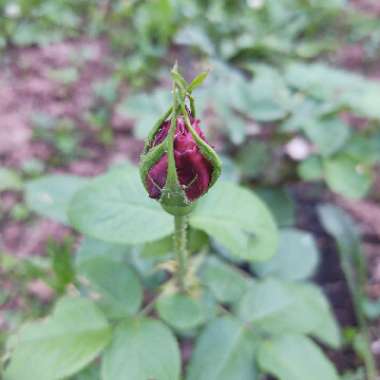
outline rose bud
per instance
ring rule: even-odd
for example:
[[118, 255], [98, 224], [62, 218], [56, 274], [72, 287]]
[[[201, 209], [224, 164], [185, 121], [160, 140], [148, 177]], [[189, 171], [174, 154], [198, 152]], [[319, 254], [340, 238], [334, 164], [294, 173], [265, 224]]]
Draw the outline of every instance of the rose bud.
[[221, 163], [215, 152], [208, 143], [200, 127], [200, 121], [192, 117], [187, 108], [185, 114], [178, 115], [176, 120], [167, 118], [171, 112], [158, 122], [148, 138], [142, 158], [141, 169], [142, 180], [150, 197], [159, 200], [166, 211], [176, 215], [186, 214], [191, 211], [193, 202], [206, 193], [210, 187], [214, 184], [220, 173]]
[[[177, 127], [174, 136], [174, 155], [178, 179], [180, 184], [184, 190], [187, 197], [191, 202], [207, 192], [211, 180], [213, 168], [211, 164], [201, 153], [190, 132], [186, 128], [183, 118], [177, 118]], [[167, 175], [168, 157], [165, 153], [153, 167], [149, 170], [147, 180], [147, 190], [151, 198], [159, 199], [161, 195], [161, 190], [165, 184]], [[170, 121], [165, 121], [155, 137], [152, 146], [153, 147], [157, 145], [164, 140], [169, 131], [170, 125]], [[203, 133], [199, 127], [199, 120], [193, 120], [192, 125], [194, 129], [201, 138], [206, 141]]]

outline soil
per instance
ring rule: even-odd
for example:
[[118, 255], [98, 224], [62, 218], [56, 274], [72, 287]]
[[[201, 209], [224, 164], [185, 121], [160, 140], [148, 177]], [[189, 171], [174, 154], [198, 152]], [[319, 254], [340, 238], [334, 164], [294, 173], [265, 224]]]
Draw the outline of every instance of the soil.
[[[310, 231], [315, 238], [321, 255], [321, 260], [320, 265], [314, 279], [322, 288], [329, 300], [340, 326], [344, 328], [357, 325], [357, 323], [353, 306], [349, 290], [343, 273], [339, 263], [339, 258], [336, 245], [334, 241], [325, 231], [321, 225], [317, 213], [317, 207], [321, 204], [333, 201], [333, 196], [324, 190], [320, 191], [316, 191], [308, 185], [300, 184], [291, 189], [297, 205], [297, 226], [302, 229]], [[354, 369], [360, 364], [352, 349], [348, 348], [338, 351], [334, 351], [325, 349], [340, 371]]]

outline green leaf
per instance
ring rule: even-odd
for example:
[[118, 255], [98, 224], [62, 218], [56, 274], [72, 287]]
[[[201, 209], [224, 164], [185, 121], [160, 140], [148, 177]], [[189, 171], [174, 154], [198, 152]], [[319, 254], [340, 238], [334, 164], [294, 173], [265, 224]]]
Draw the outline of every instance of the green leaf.
[[13, 170], [5, 168], [0, 168], [0, 193], [1, 191], [10, 190], [21, 190], [23, 185], [22, 180], [18, 174]]
[[93, 287], [100, 295], [99, 304], [108, 316], [114, 318], [121, 318], [126, 316], [135, 314], [141, 306], [143, 293], [141, 285], [137, 276], [125, 263], [121, 263], [104, 257], [97, 257], [89, 261], [81, 267], [81, 272], [90, 282]]
[[230, 250], [233, 255], [250, 261], [257, 260], [265, 260], [272, 256], [276, 252], [277, 246], [278, 234], [276, 226], [270, 213], [263, 203], [250, 191], [232, 183], [221, 181], [203, 198], [198, 203], [197, 207], [190, 216], [190, 224], [195, 228], [201, 229], [206, 232], [218, 242]]
[[323, 178], [323, 166], [322, 161], [320, 157], [316, 155], [311, 155], [305, 160], [301, 162], [297, 168], [298, 174], [301, 178], [302, 179], [306, 181], [312, 181], [319, 180]]
[[232, 266], [225, 263], [216, 257], [208, 257], [202, 267], [200, 274], [202, 284], [206, 286], [213, 294], [218, 301], [224, 303], [230, 303], [235, 302], [241, 298], [248, 286], [248, 279]]
[[200, 26], [190, 25], [191, 26], [186, 26], [180, 29], [178, 33], [175, 37], [175, 42], [179, 44], [186, 45], [194, 46], [198, 48], [204, 52], [208, 54], [214, 54], [215, 48], [212, 42], [209, 37]]
[[285, 229], [280, 231], [279, 247], [276, 255], [267, 261], [260, 263], [253, 263], [252, 268], [260, 277], [272, 276], [286, 280], [302, 280], [311, 277], [314, 273], [317, 267], [319, 260], [319, 253], [312, 235], [308, 233], [295, 229]]
[[286, 335], [273, 340], [269, 340], [260, 345], [258, 356], [258, 363], [262, 370], [273, 375], [280, 380], [338, 380], [339, 378], [335, 368], [324, 355], [320, 348], [312, 341], [306, 337], [295, 335]]
[[222, 162], [222, 170], [220, 179], [227, 181], [234, 182], [239, 182], [239, 181], [241, 174], [237, 164], [229, 157], [228, 156], [219, 154], [219, 156]]
[[361, 245], [358, 229], [354, 221], [347, 212], [331, 204], [325, 204], [318, 207], [318, 214], [322, 224], [326, 231], [336, 239], [341, 250], [350, 262], [354, 264], [356, 256], [362, 256], [358, 254]]
[[249, 336], [249, 333], [242, 323], [232, 318], [225, 317], [216, 320], [210, 323], [202, 333], [197, 341], [188, 367], [187, 380], [253, 380], [257, 379], [257, 374], [254, 363], [255, 346]]
[[103, 258], [117, 262], [123, 261], [124, 256], [127, 256], [130, 252], [130, 247], [124, 245], [114, 244], [108, 243], [91, 238], [85, 237], [81, 242], [75, 256], [75, 263], [76, 269], [80, 272], [84, 266], [85, 267], [87, 263], [97, 258]]
[[17, 337], [14, 351], [11, 357], [11, 361], [4, 374], [4, 380], [29, 380], [33, 379], [46, 380], [58, 380], [74, 374], [94, 359], [107, 344], [111, 337], [111, 330], [104, 316], [89, 299], [77, 298], [64, 298], [58, 302], [53, 314], [44, 321], [31, 323], [24, 326]]
[[272, 279], [268, 279], [261, 282], [253, 284], [240, 301], [238, 312], [241, 318], [246, 321], [251, 323], [256, 328], [273, 335], [280, 335], [284, 333], [293, 333], [312, 334], [335, 348], [340, 345], [340, 334], [339, 329], [325, 297], [321, 291], [316, 286], [304, 284], [290, 283]]
[[164, 212], [158, 203], [149, 198], [142, 184], [136, 169], [132, 168], [125, 170], [114, 170], [93, 180], [75, 195], [69, 207], [69, 216], [72, 223], [78, 230], [87, 235], [97, 239], [112, 243], [135, 244], [143, 243], [161, 238], [172, 233], [174, 224], [171, 216]]
[[356, 161], [348, 157], [349, 156], [340, 155], [324, 161], [324, 173], [325, 179], [330, 189], [346, 197], [355, 199], [364, 197], [368, 192], [372, 184], [373, 180], [372, 172], [368, 168]]
[[269, 149], [268, 144], [258, 141], [252, 141], [241, 148], [237, 156], [237, 164], [240, 169], [242, 175], [249, 178], [255, 178], [263, 174], [267, 165], [269, 165], [271, 161], [271, 157]]
[[140, 255], [142, 258], [149, 259], [149, 258], [153, 259], [162, 257], [166, 257], [171, 254], [172, 254], [173, 250], [173, 236], [168, 236], [161, 239], [154, 241], [143, 244], [145, 245], [141, 249]]
[[148, 319], [136, 319], [126, 321], [117, 328], [115, 332], [112, 344], [105, 352], [102, 363], [102, 380], [123, 380], [127, 379], [140, 380], [146, 380], [150, 379], [161, 380], [179, 380], [180, 372], [180, 354], [178, 346], [174, 336], [166, 326], [159, 321]]
[[70, 175], [48, 175], [28, 182], [26, 186], [26, 200], [28, 207], [39, 214], [47, 217], [61, 223], [68, 224], [67, 212], [69, 203], [76, 192], [87, 184], [88, 180], [81, 177]]
[[350, 135], [350, 129], [348, 125], [339, 119], [337, 117], [336, 119], [332, 119], [313, 121], [308, 122], [303, 128], [306, 134], [310, 139], [316, 146], [321, 155], [325, 156], [329, 156], [335, 153], [344, 146], [348, 139]]
[[345, 148], [345, 152], [348, 156], [357, 161], [367, 165], [373, 165], [380, 162], [380, 132], [366, 135], [360, 134], [354, 134], [348, 143]]
[[99, 368], [96, 366], [93, 365], [83, 370], [74, 377], [69, 379], [70, 380], [100, 380]]
[[75, 271], [73, 257], [72, 252], [74, 240], [68, 238], [59, 243], [53, 240], [49, 241], [47, 245], [47, 250], [49, 254], [50, 258], [51, 265], [54, 275], [54, 287], [60, 292], [64, 292], [68, 284], [75, 282]]
[[188, 234], [188, 248], [190, 252], [198, 253], [199, 252], [206, 247], [208, 247], [209, 241], [208, 235], [204, 232], [196, 229], [190, 228]]
[[[236, 71], [218, 62], [213, 69], [212, 83], [208, 86], [197, 93], [198, 105], [203, 109], [203, 113], [211, 106], [220, 121], [220, 127], [229, 137], [234, 144], [242, 144], [246, 135], [247, 123], [236, 112], [237, 109], [241, 115], [251, 111], [252, 105], [248, 104], [246, 95], [247, 85], [243, 76]], [[225, 95], [227, 92], [229, 95], [228, 100]]]
[[291, 226], [295, 223], [295, 207], [294, 202], [292, 198], [289, 193], [285, 189], [262, 187], [255, 190], [256, 194], [260, 197], [267, 206], [272, 213], [276, 221], [278, 226], [282, 227]]
[[285, 76], [289, 84], [294, 87], [309, 94], [318, 99], [327, 101], [336, 102], [351, 108], [354, 111], [363, 116], [376, 119], [380, 119], [380, 111], [377, 100], [380, 96], [380, 85], [362, 76], [341, 69], [337, 69], [320, 63], [310, 64], [295, 63], [288, 66]]
[[378, 100], [380, 96], [380, 87], [377, 81], [372, 81], [361, 78], [362, 82], [360, 83], [358, 91], [354, 92], [348, 92], [344, 95], [344, 99], [347, 104], [355, 111], [360, 115], [366, 118], [380, 120], [380, 111], [378, 105]]
[[278, 120], [285, 117], [291, 104], [290, 99], [290, 93], [284, 82], [283, 78], [273, 67], [264, 65], [257, 65], [254, 70], [256, 75], [253, 82], [248, 82], [243, 79], [243, 83], [248, 87], [242, 95], [245, 99], [245, 109], [248, 115], [249, 115], [256, 120], [265, 122], [268, 121]]
[[[247, 131], [247, 125], [242, 118], [238, 117], [233, 111], [227, 108], [224, 108], [223, 111], [219, 110], [219, 119], [223, 120], [225, 128], [227, 129], [227, 133], [233, 144], [239, 145], [243, 143], [245, 139]], [[223, 107], [227, 107], [224, 104]]]
[[308, 93], [319, 99], [329, 99], [340, 95], [342, 91], [347, 90], [354, 85], [348, 72], [341, 70], [336, 70], [326, 65], [320, 64], [313, 64], [293, 63], [288, 66], [285, 75], [288, 82], [291, 86]]
[[206, 321], [206, 317], [205, 311], [200, 299], [194, 299], [188, 296], [180, 294], [172, 294], [170, 295], [164, 295], [160, 297], [156, 304], [156, 307], [160, 317], [167, 323], [178, 330], [190, 330], [202, 324]]
[[297, 97], [292, 107], [292, 115], [281, 125], [280, 130], [284, 132], [296, 132], [301, 130], [311, 121], [315, 122], [326, 117], [337, 113], [341, 110], [342, 106], [339, 102], [321, 102], [314, 99], [310, 97]]

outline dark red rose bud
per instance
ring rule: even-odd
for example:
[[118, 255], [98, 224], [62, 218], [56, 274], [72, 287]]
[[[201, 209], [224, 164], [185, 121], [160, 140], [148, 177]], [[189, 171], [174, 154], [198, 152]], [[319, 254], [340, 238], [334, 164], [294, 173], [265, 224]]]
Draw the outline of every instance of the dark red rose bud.
[[[184, 119], [178, 116], [176, 130], [174, 136], [174, 156], [177, 175], [179, 183], [184, 191], [188, 200], [193, 201], [207, 192], [211, 181], [213, 170], [212, 164], [204, 157], [199, 148], [190, 131], [186, 128]], [[150, 168], [146, 181], [146, 187], [151, 198], [159, 199], [166, 182], [168, 167], [168, 157], [165, 152], [160, 159]], [[168, 134], [170, 127], [170, 121], [165, 121], [161, 126], [154, 137], [150, 149], [164, 141]], [[199, 126], [200, 121], [196, 119], [190, 118], [191, 124], [194, 130], [203, 141], [207, 142], [203, 133]]]
[[187, 215], [193, 208], [196, 200], [207, 192], [211, 186], [215, 183], [221, 172], [221, 162], [215, 151], [208, 143], [199, 125], [200, 121], [195, 118], [196, 113], [194, 99], [191, 92], [202, 83], [207, 76], [207, 72], [200, 73], [188, 84], [178, 71], [176, 64], [171, 71], [173, 82], [173, 104], [167, 111], [154, 125], [146, 140], [144, 150], [140, 164], [140, 174], [144, 185], [150, 197], [159, 200], [163, 208], [169, 213], [176, 216]]
[[182, 114], [178, 114], [175, 125], [173, 119], [168, 119], [170, 111], [156, 125], [147, 139], [141, 161], [140, 168], [141, 177], [150, 197], [160, 201], [165, 210], [175, 215], [182, 215], [191, 211], [192, 203], [207, 192], [210, 187], [214, 184], [220, 173], [221, 169], [220, 161], [214, 150], [208, 143], [200, 127], [200, 121], [192, 117], [190, 110], [184, 109]]

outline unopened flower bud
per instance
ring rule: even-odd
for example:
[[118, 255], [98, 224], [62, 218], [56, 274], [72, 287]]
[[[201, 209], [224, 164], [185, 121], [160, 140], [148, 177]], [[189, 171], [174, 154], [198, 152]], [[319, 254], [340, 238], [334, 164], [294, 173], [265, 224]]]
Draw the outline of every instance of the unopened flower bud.
[[[192, 203], [207, 192], [215, 182], [220, 173], [220, 161], [214, 150], [208, 143], [200, 127], [200, 120], [193, 118], [187, 110], [185, 115], [178, 115], [175, 121], [175, 130], [170, 133], [173, 120], [167, 118], [161, 121], [153, 130], [145, 145], [145, 150], [142, 158], [141, 171], [142, 179], [150, 197], [159, 200], [167, 212], [175, 214], [187, 214], [191, 209]], [[170, 170], [170, 143], [173, 148], [172, 163], [173, 171]]]

